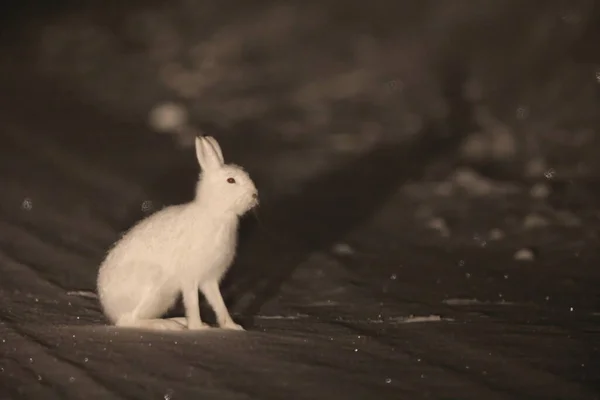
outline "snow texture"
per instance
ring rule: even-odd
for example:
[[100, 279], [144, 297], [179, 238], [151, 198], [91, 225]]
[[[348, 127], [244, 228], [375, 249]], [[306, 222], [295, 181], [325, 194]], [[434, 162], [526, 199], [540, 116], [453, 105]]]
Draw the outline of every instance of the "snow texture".
[[[597, 119], [595, 66], [559, 59], [579, 35], [579, 23], [589, 15], [589, 1], [549, 1], [532, 7], [516, 1], [473, 2], [470, 7], [428, 1], [367, 8], [354, 1], [301, 7], [260, 2], [247, 5], [184, 0], [130, 12], [116, 5], [78, 18], [67, 12], [14, 24], [14, 35], [3, 35], [0, 78], [0, 399], [245, 399], [391, 399], [588, 400], [600, 398], [599, 257], [593, 246], [598, 240], [597, 146], [589, 128]], [[189, 200], [199, 172], [191, 149], [150, 128], [156, 121], [158, 129], [197, 125], [217, 136], [225, 152], [251, 172], [261, 191], [261, 209], [242, 221], [238, 257], [221, 287], [232, 316], [246, 331], [161, 332], [109, 327], [94, 296], [98, 268], [108, 248], [137, 220], [166, 206]], [[185, 104], [155, 119], [149, 113], [160, 104]], [[180, 305], [169, 316], [183, 316]], [[203, 301], [202, 316], [212, 317]], [[508, 165], [529, 177], [501, 168]]]

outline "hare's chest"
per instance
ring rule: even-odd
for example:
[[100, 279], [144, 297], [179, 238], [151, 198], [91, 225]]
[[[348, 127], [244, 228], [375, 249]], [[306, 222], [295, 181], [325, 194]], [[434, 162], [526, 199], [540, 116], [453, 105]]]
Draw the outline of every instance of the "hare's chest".
[[237, 230], [227, 226], [222, 226], [212, 232], [212, 234], [206, 236], [194, 244], [194, 251], [192, 251], [192, 257], [188, 261], [198, 277], [202, 279], [209, 277], [219, 279], [226, 271], [234, 260], [237, 243]]

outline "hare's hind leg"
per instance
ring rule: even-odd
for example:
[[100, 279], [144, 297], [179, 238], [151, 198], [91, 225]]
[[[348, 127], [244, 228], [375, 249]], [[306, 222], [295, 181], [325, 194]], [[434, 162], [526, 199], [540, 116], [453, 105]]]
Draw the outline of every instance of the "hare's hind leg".
[[115, 325], [119, 327], [138, 328], [142, 329], [161, 330], [185, 330], [186, 326], [179, 323], [175, 321], [168, 319], [139, 319], [131, 318], [131, 316], [124, 316], [117, 321]]
[[[178, 317], [162, 319], [132, 319], [127, 315], [116, 322], [116, 326], [158, 330], [183, 330], [188, 329], [188, 320], [184, 317]], [[203, 324], [190, 328], [195, 330], [202, 329], [210, 329], [210, 325]]]
[[139, 297], [136, 305], [134, 309], [130, 311], [122, 313], [115, 321], [115, 325], [119, 327], [125, 327], [146, 329], [159, 330], [183, 330], [187, 328], [187, 325], [174, 320], [160, 318], [173, 304], [176, 300], [177, 292], [163, 288], [161, 289], [147, 290], [143, 295]]

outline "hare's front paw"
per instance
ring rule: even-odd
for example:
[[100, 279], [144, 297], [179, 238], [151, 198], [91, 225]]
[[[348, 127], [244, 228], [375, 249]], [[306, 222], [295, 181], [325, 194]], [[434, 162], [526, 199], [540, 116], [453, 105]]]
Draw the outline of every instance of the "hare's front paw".
[[229, 321], [221, 325], [221, 328], [224, 329], [230, 330], [245, 331], [245, 329], [240, 325], [232, 321]]
[[191, 330], [204, 330], [212, 328], [207, 324], [200, 321], [189, 321], [187, 325], [188, 329]]

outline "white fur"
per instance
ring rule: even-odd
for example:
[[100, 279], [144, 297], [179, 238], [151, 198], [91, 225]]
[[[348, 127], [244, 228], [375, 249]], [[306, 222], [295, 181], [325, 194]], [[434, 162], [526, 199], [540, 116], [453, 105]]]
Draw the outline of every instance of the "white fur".
[[[201, 320], [198, 302], [198, 289], [202, 292], [215, 312], [219, 326], [223, 328], [244, 330], [233, 321], [223, 301], [218, 285], [233, 261], [236, 252], [238, 219], [258, 203], [255, 185], [245, 171], [238, 166], [224, 164], [222, 152], [216, 140], [211, 137], [196, 138], [196, 153], [202, 172], [196, 188], [196, 198], [190, 203], [167, 207], [141, 221], [132, 228], [114, 245], [101, 265], [98, 274], [98, 294], [104, 313], [113, 324], [120, 326], [155, 329], [202, 329], [207, 327]], [[174, 304], [181, 293], [185, 310], [185, 318], [161, 319]], [[230, 178], [235, 178], [235, 183], [226, 182]]]

